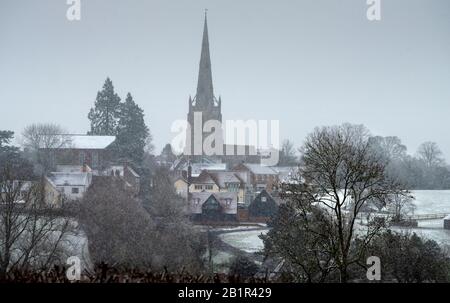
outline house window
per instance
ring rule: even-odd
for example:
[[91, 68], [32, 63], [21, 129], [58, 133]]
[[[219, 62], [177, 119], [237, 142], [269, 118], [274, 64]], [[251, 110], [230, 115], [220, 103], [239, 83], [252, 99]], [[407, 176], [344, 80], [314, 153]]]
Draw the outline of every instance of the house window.
[[99, 156], [97, 151], [94, 151], [92, 154], [92, 165], [94, 168], [98, 166], [99, 165], [98, 161], [99, 163]]
[[195, 190], [202, 190], [203, 186], [202, 188], [202, 185], [196, 185], [194, 186]]
[[80, 151], [79, 154], [79, 163], [80, 165], [84, 165], [86, 162], [85, 163], [86, 159], [86, 155], [84, 151]]
[[267, 202], [267, 198], [265, 197], [261, 197], [261, 201], [263, 202]]
[[79, 188], [75, 187], [73, 187], [71, 191], [73, 195], [74, 194], [79, 194]]
[[208, 190], [213, 190], [213, 185], [205, 185], [205, 189]]
[[228, 190], [231, 192], [237, 192], [239, 188], [238, 184], [229, 183], [228, 186]]

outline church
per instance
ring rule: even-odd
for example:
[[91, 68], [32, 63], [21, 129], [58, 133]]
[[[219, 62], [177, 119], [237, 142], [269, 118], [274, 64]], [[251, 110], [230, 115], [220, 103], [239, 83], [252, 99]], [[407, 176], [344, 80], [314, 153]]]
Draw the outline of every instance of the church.
[[[207, 15], [205, 11], [205, 16], [199, 68], [197, 89], [195, 97], [189, 97], [189, 104], [187, 118], [188, 126], [186, 134], [186, 145], [184, 153], [188, 158], [191, 163], [201, 162], [202, 163], [226, 163], [229, 168], [241, 163], [261, 163], [261, 157], [258, 152], [256, 146], [247, 146], [229, 145], [225, 144], [222, 123], [222, 101], [220, 97], [216, 98], [214, 94], [210, 53]], [[215, 152], [205, 152], [203, 146], [212, 146]], [[215, 139], [210, 142], [204, 142], [212, 137]], [[205, 125], [207, 126], [205, 131]]]

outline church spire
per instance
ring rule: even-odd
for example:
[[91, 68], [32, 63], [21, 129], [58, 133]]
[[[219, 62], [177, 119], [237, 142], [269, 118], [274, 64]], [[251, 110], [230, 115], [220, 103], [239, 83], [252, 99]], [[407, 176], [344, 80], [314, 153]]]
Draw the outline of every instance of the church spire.
[[209, 42], [207, 20], [207, 10], [205, 10], [205, 15], [203, 36], [202, 45], [201, 55], [199, 67], [199, 72], [197, 89], [196, 102], [197, 106], [205, 108], [209, 106], [207, 105], [214, 104], [214, 98], [212, 76], [211, 63], [209, 46]]

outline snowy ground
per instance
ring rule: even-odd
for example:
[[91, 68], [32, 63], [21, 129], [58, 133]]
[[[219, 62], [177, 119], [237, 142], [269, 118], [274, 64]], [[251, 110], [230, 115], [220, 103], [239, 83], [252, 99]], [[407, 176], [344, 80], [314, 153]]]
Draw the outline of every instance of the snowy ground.
[[[412, 191], [412, 193], [415, 198], [414, 204], [416, 205], [416, 209], [414, 213], [417, 214], [450, 213], [450, 190], [421, 190], [419, 191]], [[409, 229], [410, 232], [414, 232], [423, 237], [434, 240], [443, 246], [450, 245], [450, 230], [443, 229], [443, 219], [439, 219], [437, 220], [430, 220], [418, 221], [419, 225], [418, 228]], [[397, 228], [398, 231], [405, 231], [405, 229]]]
[[248, 253], [254, 253], [260, 251], [263, 247], [263, 243], [259, 236], [259, 235], [267, 233], [268, 229], [260, 229], [262, 230], [245, 231], [235, 232], [222, 234], [219, 236], [221, 240], [228, 244], [241, 250]]
[[412, 195], [416, 198], [414, 202], [416, 206], [415, 214], [421, 214], [444, 213], [450, 213], [450, 190], [418, 190], [416, 191], [412, 191]]

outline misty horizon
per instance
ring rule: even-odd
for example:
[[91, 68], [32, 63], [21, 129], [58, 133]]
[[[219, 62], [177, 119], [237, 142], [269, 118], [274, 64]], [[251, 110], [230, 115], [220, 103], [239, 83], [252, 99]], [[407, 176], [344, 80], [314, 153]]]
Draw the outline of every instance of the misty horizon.
[[317, 126], [345, 123], [364, 124], [374, 135], [398, 136], [408, 148], [408, 153], [414, 155], [419, 145], [426, 141], [434, 141], [440, 146], [446, 158], [450, 156], [450, 143], [447, 139], [448, 124], [446, 114], [450, 108], [450, 70], [450, 32], [450, 3], [436, 0], [426, 7], [419, 1], [398, 1], [394, 3], [383, 3], [383, 20], [374, 23], [368, 22], [365, 15], [366, 2], [346, 1], [341, 5], [329, 1], [265, 3], [260, 7], [253, 1], [237, 5], [223, 4], [218, 1], [197, 1], [187, 4], [159, 1], [139, 2], [131, 7], [117, 1], [83, 2], [81, 21], [68, 22], [65, 15], [67, 4], [48, 1], [5, 1], [0, 4], [0, 35], [4, 39], [0, 51], [0, 101], [8, 107], [9, 114], [1, 118], [0, 129], [13, 129], [17, 139], [25, 126], [32, 123], [49, 122], [59, 124], [71, 133], [85, 134], [89, 129], [88, 113], [107, 76], [123, 101], [128, 91], [145, 111], [145, 120], [152, 133], [157, 154], [173, 137], [169, 129], [173, 121], [186, 118], [189, 96], [195, 96], [200, 55], [204, 7], [208, 8], [209, 34], [215, 96], [222, 96], [223, 120], [240, 120], [255, 119], [280, 120], [280, 139], [291, 139], [298, 148], [309, 133]]

